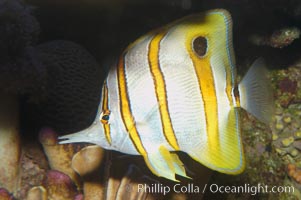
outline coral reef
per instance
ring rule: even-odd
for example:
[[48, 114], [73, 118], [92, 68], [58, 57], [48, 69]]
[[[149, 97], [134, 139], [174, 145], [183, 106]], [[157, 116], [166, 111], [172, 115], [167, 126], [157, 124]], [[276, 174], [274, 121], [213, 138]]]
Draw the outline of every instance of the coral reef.
[[[235, 186], [265, 184], [269, 186], [294, 186], [295, 193], [259, 193], [255, 195], [248, 193], [217, 194], [206, 191], [203, 199], [301, 199], [301, 80], [300, 35], [301, 3], [297, 0], [224, 0], [202, 1], [194, 0], [188, 1], [172, 0], [168, 2], [152, 1], [144, 1], [138, 4], [134, 1], [116, 1], [109, 3], [102, 1], [76, 1], [78, 6], [72, 6], [74, 2], [66, 1], [25, 1], [40, 5], [34, 9], [20, 0], [0, 0], [0, 177], [0, 200], [25, 199], [29, 200], [64, 199], [183, 199], [200, 199], [204, 194], [170, 193], [165, 196], [159, 193], [137, 192], [138, 184], [150, 185], [157, 183], [172, 187], [174, 183], [153, 176], [147, 169], [141, 158], [104, 150], [99, 147], [85, 144], [57, 145], [57, 135], [74, 132], [87, 127], [94, 118], [100, 94], [102, 79], [111, 62], [104, 59], [119, 53], [123, 47], [131, 41], [147, 31], [187, 14], [211, 8], [228, 8], [233, 17], [234, 29], [234, 42], [239, 75], [244, 73], [255, 56], [264, 56], [271, 65], [269, 69], [274, 93], [275, 105], [275, 115], [270, 127], [259, 122], [242, 110], [242, 134], [247, 164], [245, 172], [237, 176], [230, 176], [217, 173], [212, 172], [196, 163], [184, 154], [178, 154], [186, 165], [188, 173], [195, 179], [191, 180], [183, 179], [181, 185], [192, 183], [199, 186], [206, 184], [231, 185]], [[59, 8], [55, 6], [42, 6], [47, 3], [51, 4], [60, 3], [66, 5]], [[101, 70], [98, 62], [105, 63]]]
[[[55, 119], [69, 118], [74, 125], [74, 119], [81, 122], [81, 127], [87, 126], [94, 116], [96, 112], [94, 108], [98, 103], [99, 99], [98, 91], [101, 86], [99, 76], [97, 63], [84, 48], [74, 43], [65, 41], [58, 41], [36, 46], [40, 28], [36, 18], [31, 15], [32, 8], [17, 0], [0, 2], [0, 50], [1, 54], [0, 65], [0, 138], [0, 156], [2, 161], [0, 165], [0, 186], [6, 189], [18, 199], [39, 199], [52, 198], [57, 199], [57, 191], [65, 186], [72, 183], [81, 188], [79, 176], [71, 168], [72, 154], [76, 152], [77, 146], [64, 146], [65, 150], [56, 145], [56, 138], [50, 129], [42, 130], [40, 136], [43, 147], [49, 160], [47, 160], [37, 143], [23, 138], [20, 143], [20, 133], [24, 134], [24, 130], [20, 131], [19, 116], [24, 119], [24, 114], [19, 115], [19, 109], [18, 101], [20, 96], [36, 108], [29, 113], [35, 113], [35, 109], [43, 107], [48, 115], [34, 117], [38, 129], [40, 121], [60, 130], [60, 124], [57, 119], [54, 126], [49, 117], [63, 112], [63, 116], [56, 116]], [[48, 168], [48, 162], [52, 170], [59, 170], [68, 174], [49, 173]], [[64, 95], [55, 96], [56, 92], [64, 90]], [[3, 189], [1, 196], [6, 195], [8, 199], [14, 197], [5, 193]], [[47, 104], [53, 107], [52, 112], [47, 110]], [[67, 192], [72, 200], [76, 194]], [[68, 182], [66, 175], [69, 175], [73, 180]], [[75, 103], [69, 99], [79, 98]], [[94, 109], [87, 109], [90, 105]], [[58, 153], [63, 154], [58, 158]], [[75, 112], [74, 108], [80, 109]], [[70, 103], [70, 108], [66, 107]]]

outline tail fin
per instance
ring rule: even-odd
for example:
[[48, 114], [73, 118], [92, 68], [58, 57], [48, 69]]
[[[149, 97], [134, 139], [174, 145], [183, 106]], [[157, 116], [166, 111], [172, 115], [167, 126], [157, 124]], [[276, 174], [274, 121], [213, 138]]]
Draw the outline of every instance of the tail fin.
[[240, 103], [241, 107], [245, 109], [259, 120], [268, 124], [270, 122], [273, 112], [273, 102], [272, 89], [269, 81], [267, 77], [267, 71], [264, 60], [261, 57], [254, 62], [249, 70], [238, 86], [239, 91], [240, 95]]

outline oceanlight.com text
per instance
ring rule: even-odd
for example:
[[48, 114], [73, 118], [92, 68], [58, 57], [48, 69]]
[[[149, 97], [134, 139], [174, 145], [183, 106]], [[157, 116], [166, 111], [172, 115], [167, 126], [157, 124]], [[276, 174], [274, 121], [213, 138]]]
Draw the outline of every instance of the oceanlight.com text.
[[138, 184], [137, 191], [139, 193], [141, 192], [157, 194], [161, 194], [165, 195], [171, 192], [180, 193], [186, 193], [193, 194], [209, 192], [212, 193], [249, 193], [247, 194], [255, 195], [261, 193], [293, 193], [295, 189], [293, 186], [271, 186], [259, 183], [255, 185], [246, 184], [238, 186], [230, 186], [214, 184], [206, 184], [202, 186], [199, 186], [195, 184], [191, 183], [185, 185], [179, 184], [174, 184], [173, 186], [165, 185], [164, 185], [160, 183], [156, 183], [152, 184]]
[[248, 193], [252, 195], [255, 195], [261, 193], [293, 193], [295, 189], [293, 186], [271, 186], [263, 184], [258, 183], [257, 185], [243, 184], [245, 185], [237, 186], [227, 186], [215, 184], [206, 185], [203, 187], [205, 187], [212, 193]]

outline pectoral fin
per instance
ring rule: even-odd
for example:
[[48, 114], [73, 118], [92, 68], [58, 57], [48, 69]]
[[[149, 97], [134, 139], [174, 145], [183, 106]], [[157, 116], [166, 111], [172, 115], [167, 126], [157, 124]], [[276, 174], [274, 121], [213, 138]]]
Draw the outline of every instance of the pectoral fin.
[[160, 146], [156, 152], [153, 152], [144, 156], [145, 161], [150, 170], [156, 175], [162, 177], [178, 182], [179, 181], [175, 178], [175, 174], [177, 174], [181, 176], [189, 178], [186, 174], [185, 169], [183, 166], [183, 164], [180, 160], [177, 155], [168, 151], [164, 146]]

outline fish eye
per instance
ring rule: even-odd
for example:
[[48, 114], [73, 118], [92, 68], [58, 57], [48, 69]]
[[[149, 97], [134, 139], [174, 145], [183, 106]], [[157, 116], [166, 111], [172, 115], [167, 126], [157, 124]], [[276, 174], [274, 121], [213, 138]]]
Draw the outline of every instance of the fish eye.
[[207, 39], [206, 38], [202, 36], [199, 36], [195, 38], [192, 43], [192, 48], [195, 53], [199, 56], [202, 57], [206, 55], [208, 46], [207, 41]]
[[102, 124], [108, 124], [109, 122], [110, 116], [110, 112], [111, 111], [107, 110], [103, 112], [101, 118], [101, 120], [100, 120]]
[[109, 119], [109, 115], [103, 115], [102, 118], [102, 120], [108, 121]]

